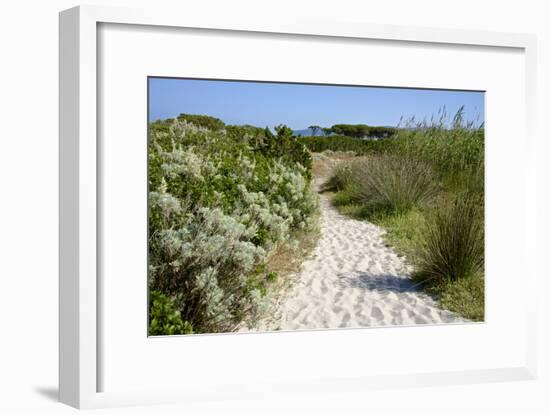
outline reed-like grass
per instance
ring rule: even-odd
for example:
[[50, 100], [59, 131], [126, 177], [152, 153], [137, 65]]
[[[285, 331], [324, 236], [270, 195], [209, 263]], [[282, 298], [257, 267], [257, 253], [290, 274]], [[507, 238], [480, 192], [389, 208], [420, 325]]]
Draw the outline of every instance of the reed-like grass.
[[335, 167], [330, 176], [321, 186], [321, 191], [333, 191], [337, 192], [341, 191], [350, 186], [352, 178], [352, 169], [350, 163], [340, 163]]
[[[444, 278], [427, 279], [425, 274], [422, 279], [415, 275], [417, 280], [423, 288], [437, 299], [442, 308], [456, 313], [465, 318], [475, 321], [484, 321], [484, 279], [482, 269], [474, 275], [456, 280]], [[427, 211], [432, 209], [414, 209], [404, 214], [380, 216], [370, 219], [376, 224], [384, 228], [387, 232], [384, 237], [387, 242], [394, 247], [398, 253], [405, 255], [408, 262], [412, 264], [418, 264], [418, 259], [425, 236], [426, 222], [430, 220], [431, 216]], [[343, 213], [352, 212], [356, 218], [361, 209], [354, 204], [339, 208]]]
[[484, 242], [483, 209], [478, 197], [468, 194], [461, 194], [448, 201], [444, 201], [427, 216], [427, 224], [423, 231], [423, 241], [418, 253], [417, 270], [417, 280], [429, 283], [437, 283], [443, 281], [455, 281], [475, 276], [482, 273], [484, 261]]
[[412, 158], [398, 157], [391, 155], [375, 155], [351, 164], [351, 177], [346, 189], [354, 195], [354, 200], [364, 205], [365, 209], [375, 214], [380, 213], [403, 213], [416, 206], [421, 205], [429, 201], [437, 194], [438, 188], [432, 169], [428, 164]]
[[414, 279], [440, 302], [441, 307], [475, 321], [484, 320], [484, 278], [483, 274], [484, 248], [483, 225], [484, 173], [484, 127], [471, 122], [465, 122], [462, 109], [450, 120], [443, 109], [439, 118], [426, 122], [417, 122], [413, 119], [402, 123], [395, 137], [378, 142], [360, 159], [348, 162], [350, 177], [342, 167], [328, 182], [336, 192], [332, 199], [335, 206], [343, 213], [358, 219], [367, 219], [387, 230], [386, 241], [400, 253], [404, 254], [415, 269]]
[[466, 191], [483, 193], [484, 164], [484, 127], [472, 121], [465, 121], [464, 116], [464, 109], [460, 108], [451, 120], [443, 108], [439, 113], [439, 117], [428, 121], [416, 122], [414, 118], [402, 122], [395, 138], [388, 142], [385, 150], [395, 155], [422, 160], [430, 164], [434, 169], [439, 179], [448, 190], [455, 192]]

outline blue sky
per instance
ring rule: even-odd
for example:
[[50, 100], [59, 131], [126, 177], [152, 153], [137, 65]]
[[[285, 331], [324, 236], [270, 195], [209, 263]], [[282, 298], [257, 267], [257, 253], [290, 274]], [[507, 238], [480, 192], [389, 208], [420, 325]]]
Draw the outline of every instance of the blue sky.
[[221, 119], [227, 124], [249, 124], [261, 127], [285, 124], [294, 129], [304, 129], [313, 124], [328, 127], [340, 123], [396, 126], [401, 116], [408, 118], [414, 116], [417, 120], [428, 119], [445, 105], [448, 114], [454, 114], [461, 106], [465, 106], [466, 119], [484, 121], [484, 92], [478, 92], [368, 87], [351, 87], [320, 85], [247, 82], [198, 80], [167, 78], [149, 78], [149, 121], [174, 117], [182, 113], [210, 115]]

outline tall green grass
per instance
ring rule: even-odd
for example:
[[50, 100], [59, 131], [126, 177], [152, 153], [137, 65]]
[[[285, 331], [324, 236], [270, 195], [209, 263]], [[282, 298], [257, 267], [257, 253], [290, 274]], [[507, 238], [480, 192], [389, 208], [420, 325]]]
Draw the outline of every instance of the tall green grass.
[[455, 197], [451, 200], [444, 201], [430, 212], [424, 234], [422, 245], [419, 251], [417, 266], [417, 278], [422, 281], [429, 282], [440, 282], [446, 280], [456, 281], [462, 279], [475, 276], [482, 272], [484, 260], [484, 236], [483, 211], [478, 198], [467, 194], [463, 194]]
[[429, 164], [418, 160], [406, 158], [385, 154], [380, 154], [359, 159], [338, 165], [329, 178], [323, 185], [321, 189], [336, 191], [333, 201], [338, 206], [354, 205], [361, 209], [355, 210], [359, 216], [370, 218], [374, 216], [403, 213], [417, 206], [421, 206], [430, 201], [437, 195], [439, 188], [432, 169]]
[[354, 151], [358, 156], [382, 154], [388, 154], [409, 159], [415, 159], [429, 164], [433, 170], [437, 178], [448, 191], [459, 192], [466, 190], [479, 193], [483, 193], [484, 163], [484, 127], [472, 121], [466, 120], [464, 116], [464, 108], [460, 108], [451, 118], [443, 108], [438, 116], [429, 121], [418, 122], [413, 118], [401, 121], [394, 136], [377, 140], [366, 140], [358, 138], [341, 136], [315, 137], [303, 137], [298, 139], [311, 151], [315, 152], [332, 151]]
[[[442, 273], [435, 277], [429, 277], [425, 274], [415, 273], [413, 277], [425, 290], [436, 298], [442, 308], [456, 313], [465, 318], [475, 321], [484, 321], [484, 286], [483, 267], [473, 274], [454, 280], [448, 277], [446, 273]], [[426, 261], [425, 251], [423, 255], [422, 247], [426, 240], [427, 226], [433, 227], [434, 217], [424, 209], [413, 209], [407, 213], [392, 215], [383, 215], [371, 218], [372, 221], [386, 230], [385, 240], [394, 247], [398, 253], [405, 255], [408, 262], [418, 269], [422, 267], [422, 261]], [[353, 213], [362, 212], [354, 205], [349, 205], [339, 208], [344, 212], [349, 211]], [[432, 210], [441, 209], [438, 203], [431, 207]]]
[[427, 122], [417, 122], [413, 119], [402, 122], [395, 136], [377, 142], [362, 154], [367, 155], [337, 169], [326, 185], [336, 192], [332, 201], [343, 213], [369, 220], [387, 229], [387, 240], [399, 251], [406, 255], [415, 268], [414, 278], [440, 301], [441, 306], [468, 318], [478, 321], [484, 319], [484, 202], [484, 127], [464, 119], [464, 111], [462, 107], [451, 119], [443, 109], [437, 118]]
[[431, 167], [427, 164], [415, 159], [390, 155], [380, 155], [369, 157], [351, 164], [351, 177], [347, 186], [354, 196], [356, 201], [364, 205], [366, 210], [374, 214], [381, 213], [402, 213], [431, 200], [436, 194], [438, 190]]
[[460, 108], [451, 120], [443, 109], [439, 118], [430, 122], [416, 122], [412, 119], [403, 122], [395, 138], [389, 142], [385, 150], [393, 154], [421, 160], [430, 163], [437, 173], [439, 178], [448, 190], [458, 192], [465, 190], [483, 192], [484, 162], [484, 127], [464, 119], [464, 108]]
[[322, 184], [321, 189], [323, 191], [341, 191], [347, 188], [351, 185], [352, 178], [352, 174], [353, 174], [351, 165], [347, 163], [341, 163], [335, 167], [330, 177]]

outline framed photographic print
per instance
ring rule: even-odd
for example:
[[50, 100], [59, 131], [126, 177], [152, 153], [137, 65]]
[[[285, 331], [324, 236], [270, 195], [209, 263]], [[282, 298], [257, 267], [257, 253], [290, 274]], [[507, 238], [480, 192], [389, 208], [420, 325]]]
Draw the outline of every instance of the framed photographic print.
[[327, 329], [484, 321], [484, 120], [484, 93], [480, 91], [452, 91], [356, 86], [149, 77], [148, 196], [148, 251], [149, 335], [165, 335], [309, 329]]
[[60, 398], [65, 403], [82, 408], [286, 394], [335, 392], [371, 387], [528, 379], [535, 376], [533, 285], [536, 273], [534, 265], [534, 146], [535, 38], [525, 35], [315, 22], [226, 21], [158, 11], [142, 11], [85, 6], [60, 13]]

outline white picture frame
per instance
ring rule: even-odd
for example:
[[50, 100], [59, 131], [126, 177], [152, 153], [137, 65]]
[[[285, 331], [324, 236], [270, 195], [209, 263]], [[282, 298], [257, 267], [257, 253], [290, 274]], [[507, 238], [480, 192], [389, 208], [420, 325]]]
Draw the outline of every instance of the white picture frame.
[[[60, 13], [60, 284], [59, 392], [61, 402], [79, 408], [88, 408], [253, 397], [268, 394], [315, 394], [371, 388], [434, 384], [448, 384], [530, 379], [536, 377], [536, 358], [535, 343], [536, 311], [535, 296], [526, 300], [528, 307], [525, 311], [525, 357], [522, 364], [516, 366], [475, 370], [433, 372], [375, 376], [367, 374], [358, 378], [331, 378], [270, 383], [268, 388], [251, 380], [246, 385], [222, 385], [212, 382], [211, 388], [180, 389], [172, 388], [149, 390], [98, 392], [99, 347], [97, 334], [99, 317], [97, 279], [98, 243], [98, 159], [97, 136], [98, 75], [97, 48], [98, 25], [103, 23], [214, 30], [237, 31], [245, 35], [249, 33], [291, 34], [316, 37], [320, 39], [337, 38], [371, 39], [441, 45], [513, 48], [522, 52], [525, 60], [525, 161], [525, 201], [528, 211], [524, 221], [525, 230], [531, 245], [536, 239], [535, 212], [535, 152], [536, 138], [534, 133], [536, 78], [536, 39], [533, 35], [374, 25], [362, 25], [345, 22], [308, 21], [288, 22], [263, 21], [242, 19], [229, 21], [214, 16], [206, 18], [157, 9], [139, 10], [94, 6], [79, 6]], [[525, 270], [525, 283], [534, 286], [536, 270], [533, 264]], [[534, 245], [523, 247], [528, 252], [535, 252]]]

